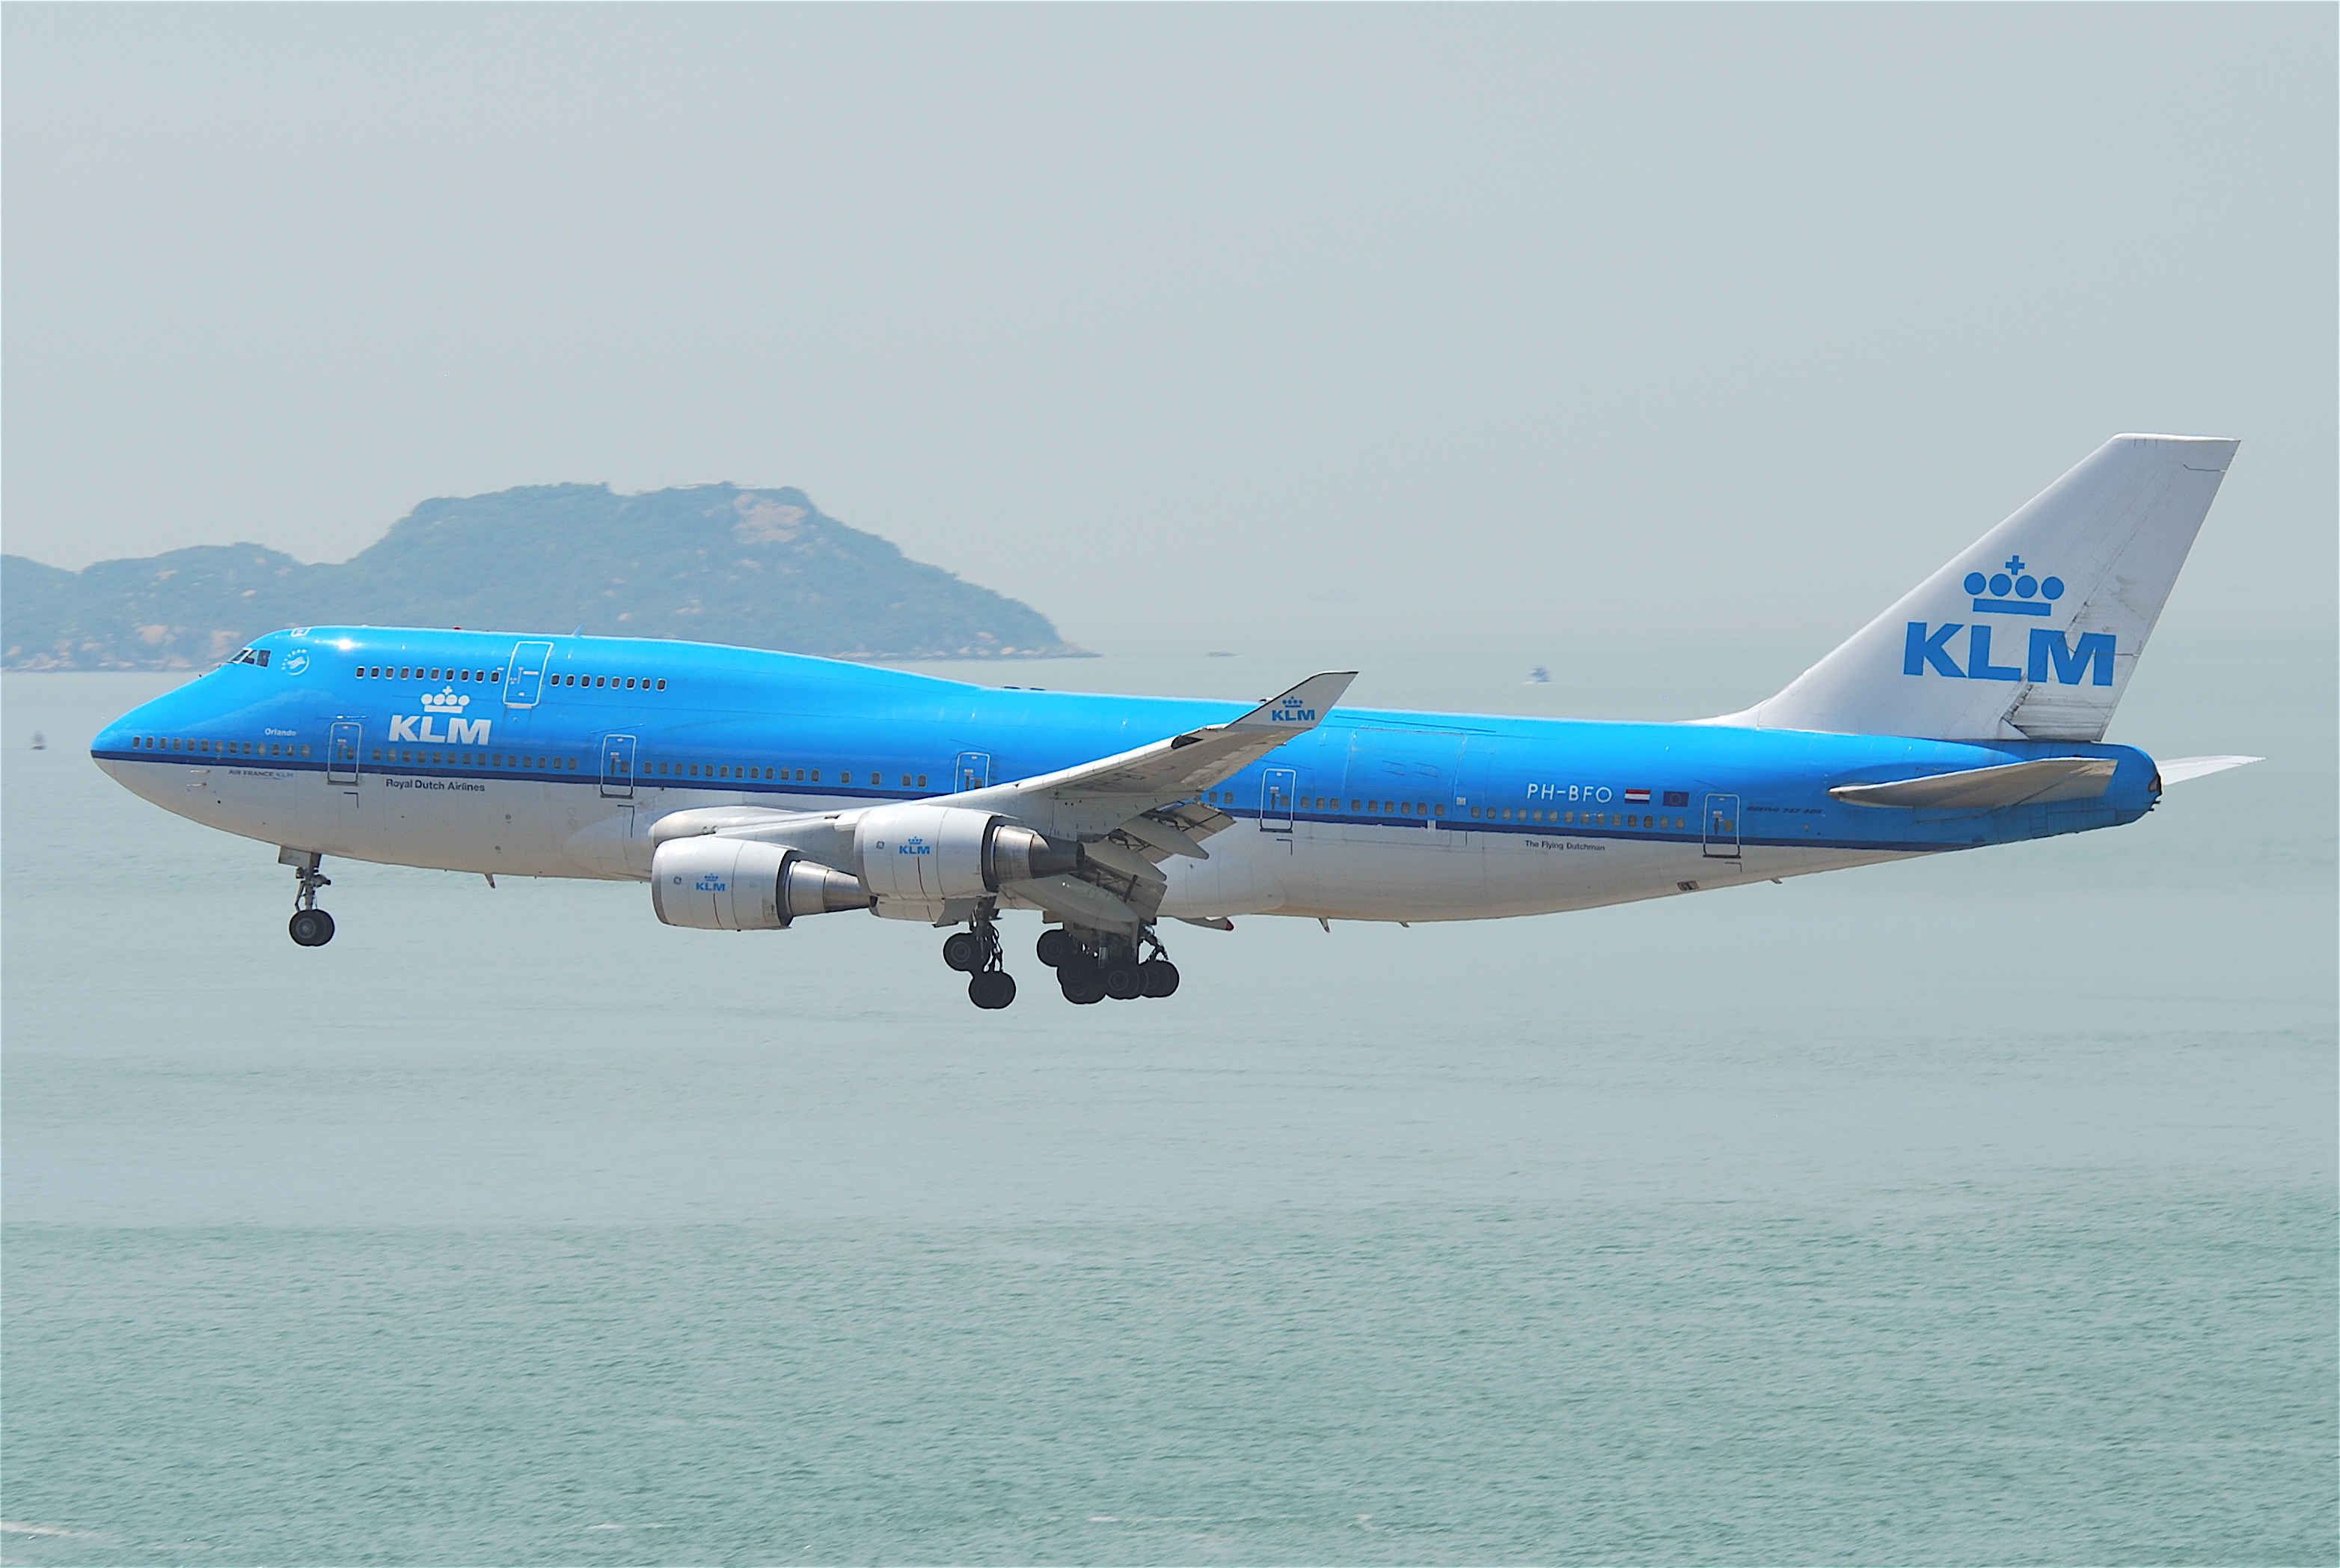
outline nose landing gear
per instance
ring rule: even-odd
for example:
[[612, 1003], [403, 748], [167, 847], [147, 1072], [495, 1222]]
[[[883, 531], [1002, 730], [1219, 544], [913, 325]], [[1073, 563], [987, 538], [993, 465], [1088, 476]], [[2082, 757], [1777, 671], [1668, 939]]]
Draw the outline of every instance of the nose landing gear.
[[943, 945], [943, 958], [947, 968], [970, 974], [967, 989], [970, 1001], [979, 1008], [996, 1011], [1011, 1005], [1016, 994], [1016, 981], [1003, 968], [1003, 947], [993, 921], [986, 916], [972, 922], [968, 930], [953, 933]]
[[[1036, 956], [1056, 970], [1061, 993], [1075, 1005], [1092, 1005], [1108, 997], [1117, 999], [1168, 997], [1176, 991], [1181, 977], [1150, 927], [1136, 940], [1089, 931], [1077, 935], [1066, 928], [1051, 928], [1040, 937]], [[1151, 956], [1140, 958], [1143, 950], [1150, 950]]]
[[331, 914], [315, 907], [318, 890], [332, 884], [319, 869], [321, 857], [317, 852], [285, 849], [280, 851], [280, 863], [292, 866], [296, 871], [297, 886], [295, 909], [288, 923], [288, 931], [293, 942], [305, 948], [320, 947], [331, 941], [336, 928]]

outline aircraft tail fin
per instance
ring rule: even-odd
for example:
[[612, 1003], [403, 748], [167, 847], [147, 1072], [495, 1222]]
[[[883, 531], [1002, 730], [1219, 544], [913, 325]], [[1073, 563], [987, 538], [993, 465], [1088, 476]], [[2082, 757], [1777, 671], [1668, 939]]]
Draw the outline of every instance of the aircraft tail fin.
[[2116, 436], [1769, 700], [1714, 722], [1764, 728], [1959, 739], [2100, 740], [2239, 442], [2227, 439], [2127, 434]]

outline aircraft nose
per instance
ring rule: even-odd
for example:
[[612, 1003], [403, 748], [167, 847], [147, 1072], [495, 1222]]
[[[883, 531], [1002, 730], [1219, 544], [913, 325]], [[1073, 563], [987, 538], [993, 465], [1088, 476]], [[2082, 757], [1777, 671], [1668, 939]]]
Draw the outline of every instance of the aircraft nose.
[[133, 709], [103, 728], [93, 739], [91, 749], [93, 758], [103, 765], [109, 755], [121, 755], [130, 751], [136, 738], [160, 732], [165, 728], [160, 721], [159, 709], [167, 699], [155, 699]]

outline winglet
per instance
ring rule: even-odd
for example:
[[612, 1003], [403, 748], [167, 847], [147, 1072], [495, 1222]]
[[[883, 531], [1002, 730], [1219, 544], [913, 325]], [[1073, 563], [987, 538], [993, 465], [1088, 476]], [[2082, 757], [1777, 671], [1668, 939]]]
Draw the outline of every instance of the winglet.
[[1314, 674], [1277, 698], [1266, 702], [1225, 726], [1232, 730], [1286, 729], [1296, 732], [1316, 728], [1357, 676], [1355, 671], [1337, 671]]

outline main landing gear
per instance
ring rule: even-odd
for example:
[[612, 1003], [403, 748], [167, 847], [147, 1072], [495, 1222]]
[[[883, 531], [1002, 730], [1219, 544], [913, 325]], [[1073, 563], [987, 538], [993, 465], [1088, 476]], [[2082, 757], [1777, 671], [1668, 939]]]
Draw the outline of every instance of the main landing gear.
[[305, 948], [322, 947], [332, 939], [336, 927], [329, 912], [315, 907], [317, 894], [320, 888], [331, 886], [331, 880], [319, 870], [320, 857], [316, 852], [285, 849], [280, 852], [280, 863], [291, 865], [296, 870], [297, 885], [295, 909], [288, 923], [288, 931], [293, 942]]
[[[1076, 936], [1072, 930], [1059, 928], [1045, 931], [1037, 943], [1036, 957], [1056, 970], [1063, 996], [1076, 1005], [1089, 1005], [1108, 998], [1167, 997], [1178, 988], [1180, 976], [1149, 928], [1138, 940], [1088, 931]], [[1149, 948], [1152, 956], [1141, 958], [1141, 948]]]
[[948, 968], [970, 975], [967, 989], [969, 999], [979, 1008], [996, 1011], [1012, 1004], [1017, 992], [1015, 979], [1003, 968], [1003, 948], [995, 924], [987, 918], [972, 922], [969, 929], [954, 933], [943, 945], [943, 959]]
[[[1135, 938], [1085, 929], [1051, 927], [1038, 939], [1036, 957], [1055, 970], [1063, 995], [1076, 1005], [1090, 1005], [1106, 998], [1166, 997], [1177, 991], [1180, 974], [1149, 927]], [[947, 938], [943, 945], [944, 962], [952, 969], [968, 974], [968, 998], [978, 1007], [993, 1011], [1009, 1006], [1016, 996], [1016, 981], [1004, 969], [1002, 943], [995, 921], [987, 913]]]

